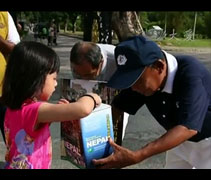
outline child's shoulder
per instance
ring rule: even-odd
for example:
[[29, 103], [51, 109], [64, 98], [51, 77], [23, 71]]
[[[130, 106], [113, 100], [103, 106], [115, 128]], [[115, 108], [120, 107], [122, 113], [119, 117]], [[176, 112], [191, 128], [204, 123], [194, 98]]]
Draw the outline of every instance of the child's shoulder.
[[38, 102], [24, 103], [23, 104], [20, 110], [24, 112], [22, 113], [27, 112], [25, 113], [31, 112], [31, 113], [35, 112], [33, 113], [37, 112], [40, 106], [43, 102], [39, 102], [38, 100]]

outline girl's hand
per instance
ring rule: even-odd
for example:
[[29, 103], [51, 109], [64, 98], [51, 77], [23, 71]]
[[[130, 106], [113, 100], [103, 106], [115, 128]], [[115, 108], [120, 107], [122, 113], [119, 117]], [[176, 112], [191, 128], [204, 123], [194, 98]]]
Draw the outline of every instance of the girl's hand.
[[69, 101], [65, 99], [64, 100], [63, 98], [59, 100], [58, 103], [59, 104], [69, 104]]
[[96, 107], [98, 107], [102, 102], [102, 98], [101, 100], [100, 96], [95, 93], [86, 93], [90, 95], [95, 99], [96, 103]]

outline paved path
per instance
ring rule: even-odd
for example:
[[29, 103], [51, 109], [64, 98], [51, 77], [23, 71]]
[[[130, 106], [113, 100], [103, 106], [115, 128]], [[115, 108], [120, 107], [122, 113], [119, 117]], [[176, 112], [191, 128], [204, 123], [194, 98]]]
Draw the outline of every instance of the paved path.
[[[136, 150], [143, 146], [147, 143], [157, 138], [162, 135], [165, 131], [154, 119], [148, 111], [145, 106], [137, 112], [135, 116], [129, 116], [129, 122], [127, 126], [125, 136], [122, 145], [132, 150]], [[70, 51], [73, 45], [81, 39], [64, 36], [58, 36], [58, 46], [51, 47], [57, 52], [59, 56], [61, 61], [61, 65], [60, 69], [59, 78], [70, 78], [72, 74], [68, 73], [70, 70], [70, 65], [69, 61]], [[70, 163], [70, 162], [60, 159], [60, 123], [52, 123], [51, 127], [51, 131], [53, 143], [53, 156], [52, 169], [79, 169]], [[173, 54], [177, 54], [181, 53], [188, 54], [198, 57], [204, 63], [207, 68], [211, 71], [211, 48], [201, 49], [194, 50], [189, 48], [189, 49], [182, 48], [164, 47], [165, 50]], [[165, 164], [165, 153], [161, 153], [150, 158], [140, 163], [124, 168], [127, 169], [162, 169]], [[0, 169], [4, 162], [4, 156], [5, 150], [4, 143], [0, 134]], [[61, 96], [60, 91], [60, 81], [59, 81], [57, 89], [51, 99], [54, 102], [58, 100]], [[25, 40], [32, 40], [33, 38], [29, 37]], [[48, 44], [44, 40], [43, 43]]]

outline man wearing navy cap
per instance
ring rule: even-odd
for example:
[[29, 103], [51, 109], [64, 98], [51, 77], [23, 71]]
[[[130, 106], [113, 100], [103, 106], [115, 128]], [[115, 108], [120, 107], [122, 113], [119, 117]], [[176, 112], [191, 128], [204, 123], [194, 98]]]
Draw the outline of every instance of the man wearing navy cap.
[[107, 85], [113, 88], [122, 89], [121, 93], [113, 101], [113, 107], [133, 115], [145, 104], [151, 113], [158, 122], [161, 125], [167, 130], [165, 134], [136, 151], [132, 151], [116, 144], [110, 139], [109, 141], [114, 149], [114, 153], [106, 158], [92, 161], [96, 165], [100, 165], [100, 168], [120, 168], [141, 162], [147, 158], [160, 153], [167, 151], [166, 158], [166, 168], [176, 169], [178, 168], [182, 169], [199, 168], [203, 169], [207, 168], [211, 168], [211, 74], [198, 60], [190, 56], [180, 55], [175, 57], [159, 48], [153, 41], [149, 40], [142, 36], [135, 36], [119, 44], [115, 49], [115, 57], [117, 65], [117, 70], [110, 79]]

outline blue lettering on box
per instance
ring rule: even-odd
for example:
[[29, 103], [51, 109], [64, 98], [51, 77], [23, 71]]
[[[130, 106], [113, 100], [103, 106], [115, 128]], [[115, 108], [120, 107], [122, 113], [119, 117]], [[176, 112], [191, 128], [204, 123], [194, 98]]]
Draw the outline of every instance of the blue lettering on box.
[[103, 158], [110, 155], [113, 151], [113, 150], [108, 141], [108, 137], [111, 137], [113, 140], [113, 127], [111, 111], [111, 105], [101, 104], [100, 107], [96, 108], [90, 115], [80, 120], [81, 129], [84, 154], [86, 166], [88, 168], [94, 168], [94, 166], [92, 163], [92, 159], [98, 159]]

